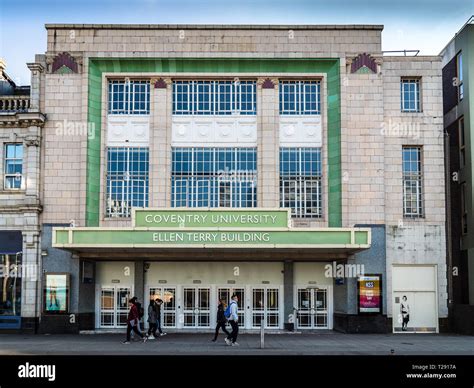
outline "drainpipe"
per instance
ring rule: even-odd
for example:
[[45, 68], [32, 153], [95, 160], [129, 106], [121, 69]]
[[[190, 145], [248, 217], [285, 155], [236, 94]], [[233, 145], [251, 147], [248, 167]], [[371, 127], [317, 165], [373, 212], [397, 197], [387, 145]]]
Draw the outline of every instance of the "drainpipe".
[[448, 302], [448, 321], [449, 329], [452, 330], [453, 314], [453, 285], [452, 272], [453, 268], [452, 257], [452, 243], [451, 234], [452, 230], [451, 213], [451, 191], [450, 187], [452, 179], [450, 168], [449, 135], [447, 131], [444, 132], [445, 178], [445, 194], [446, 198], [445, 202], [446, 214], [446, 233], [445, 237], [446, 245], [447, 270]]

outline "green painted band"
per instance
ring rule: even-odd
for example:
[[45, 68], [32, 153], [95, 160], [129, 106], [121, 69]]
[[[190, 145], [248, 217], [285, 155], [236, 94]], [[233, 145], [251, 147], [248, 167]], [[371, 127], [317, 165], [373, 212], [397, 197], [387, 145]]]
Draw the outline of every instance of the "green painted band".
[[134, 219], [134, 227], [158, 227], [163, 228], [167, 227], [176, 228], [203, 228], [216, 227], [239, 228], [283, 228], [288, 227], [288, 220], [289, 214], [287, 210], [216, 210], [194, 210], [190, 209], [182, 210], [176, 209], [148, 210], [136, 209]]
[[173, 247], [194, 245], [201, 246], [263, 246], [287, 246], [313, 248], [323, 247], [340, 248], [357, 247], [364, 248], [368, 247], [369, 231], [356, 231], [358, 237], [353, 242], [351, 230], [297, 230], [275, 231], [270, 229], [254, 231], [218, 230], [198, 230], [180, 229], [158, 230], [121, 229], [113, 230], [94, 228], [90, 230], [72, 230], [72, 241], [69, 241], [68, 230], [55, 230], [55, 242], [54, 246], [70, 248], [79, 247], [121, 247], [140, 248], [140, 246]]
[[339, 59], [290, 59], [286, 58], [270, 59], [229, 59], [225, 58], [207, 59], [195, 58], [191, 59], [125, 58], [90, 58], [88, 65], [88, 121], [92, 126], [94, 134], [88, 137], [87, 148], [86, 207], [85, 221], [87, 226], [99, 226], [100, 214], [100, 174], [101, 140], [102, 76], [103, 72], [144, 73], [252, 73], [256, 75], [260, 73], [315, 73], [326, 74], [327, 79], [328, 149], [328, 223], [330, 227], [340, 227], [342, 223], [341, 176], [341, 164], [340, 145], [341, 141], [340, 126], [340, 78]]

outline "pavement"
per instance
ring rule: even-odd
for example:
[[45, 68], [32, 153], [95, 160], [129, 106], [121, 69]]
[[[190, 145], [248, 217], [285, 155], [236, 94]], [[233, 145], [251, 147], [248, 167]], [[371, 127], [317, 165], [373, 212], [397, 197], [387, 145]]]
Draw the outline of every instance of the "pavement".
[[265, 334], [264, 349], [260, 348], [260, 334], [241, 334], [238, 339], [239, 346], [229, 348], [224, 341], [224, 335], [220, 334], [217, 342], [211, 342], [212, 334], [196, 334], [172, 333], [155, 340], [150, 340], [145, 343], [139, 341], [123, 344], [124, 334], [52, 335], [34, 335], [0, 334], [0, 355], [125, 355], [134, 354], [145, 355], [149, 354], [164, 355], [330, 355], [474, 355], [474, 336], [466, 336], [450, 334], [347, 334], [329, 331], [320, 333], [301, 333]]

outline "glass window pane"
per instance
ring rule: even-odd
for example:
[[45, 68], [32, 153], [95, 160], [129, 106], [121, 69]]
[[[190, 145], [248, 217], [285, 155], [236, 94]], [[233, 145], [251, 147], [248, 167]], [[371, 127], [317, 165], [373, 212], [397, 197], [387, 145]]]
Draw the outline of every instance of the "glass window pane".
[[0, 303], [0, 316], [21, 316], [21, 297], [22, 281], [21, 272], [22, 258], [21, 254], [10, 255], [6, 254], [0, 254], [0, 265], [8, 270], [4, 271], [4, 276], [0, 276], [0, 291], [2, 289]]
[[182, 206], [199, 207], [256, 207], [256, 148], [173, 148], [172, 153], [172, 207]]

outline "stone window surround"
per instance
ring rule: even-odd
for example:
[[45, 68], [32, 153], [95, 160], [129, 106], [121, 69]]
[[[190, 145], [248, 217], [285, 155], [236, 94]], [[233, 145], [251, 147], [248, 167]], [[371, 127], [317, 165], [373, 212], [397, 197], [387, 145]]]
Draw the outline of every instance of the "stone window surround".
[[[26, 135], [22, 135], [15, 132], [16, 136], [14, 139], [9, 138], [4, 136], [0, 138], [0, 194], [26, 194], [27, 175], [28, 167], [27, 160], [28, 162], [28, 146], [26, 142]], [[22, 187], [19, 189], [6, 189], [4, 180], [5, 176], [5, 148], [7, 144], [22, 144], [23, 146], [22, 176]]]

